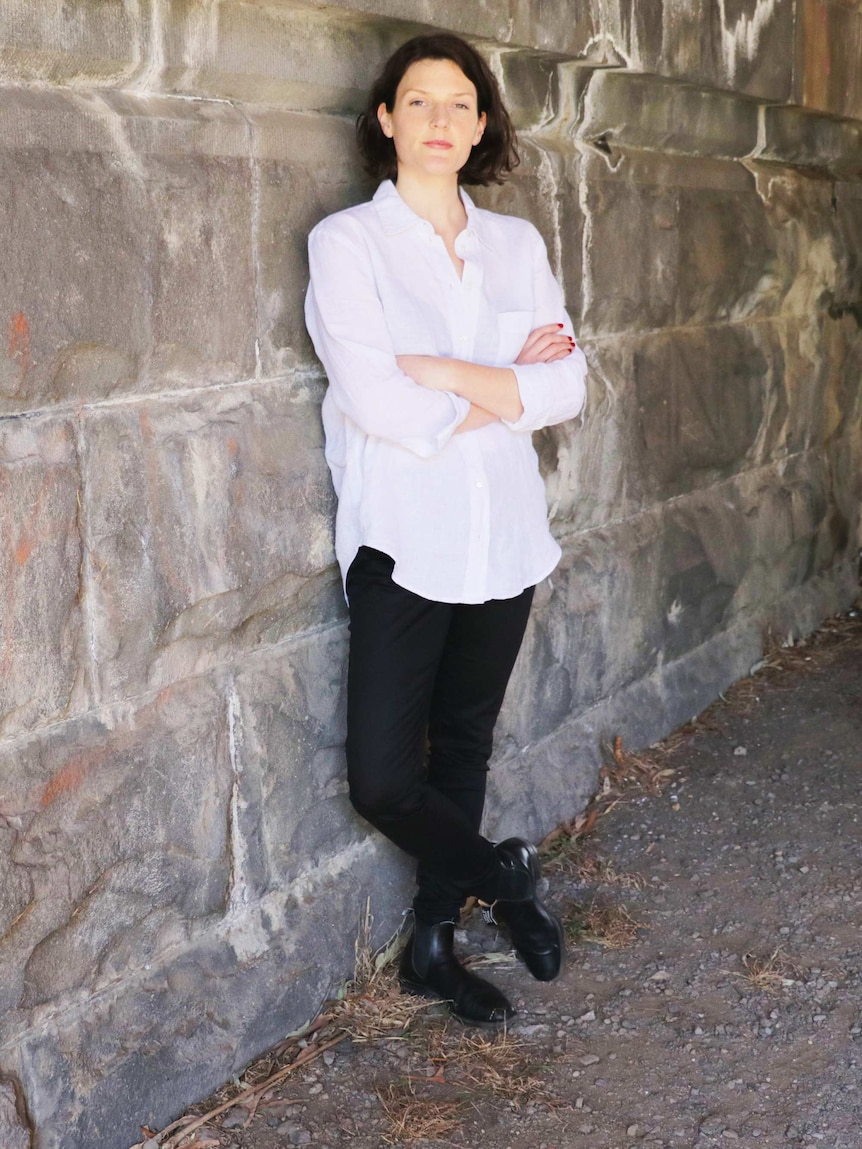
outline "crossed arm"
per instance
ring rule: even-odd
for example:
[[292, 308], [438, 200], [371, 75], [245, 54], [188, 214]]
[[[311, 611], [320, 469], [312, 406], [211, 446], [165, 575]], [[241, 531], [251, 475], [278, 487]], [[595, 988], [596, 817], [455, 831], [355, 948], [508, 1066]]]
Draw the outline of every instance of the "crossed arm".
[[[524, 414], [516, 376], [512, 368], [484, 366], [463, 360], [423, 355], [398, 355], [396, 361], [401, 370], [418, 384], [431, 390], [446, 391], [459, 395], [471, 404], [469, 413], [454, 433], [472, 431], [501, 419], [514, 422]], [[515, 363], [520, 365], [555, 362], [565, 358], [574, 350], [574, 341], [562, 331], [562, 324], [547, 324], [534, 329], [528, 337]]]

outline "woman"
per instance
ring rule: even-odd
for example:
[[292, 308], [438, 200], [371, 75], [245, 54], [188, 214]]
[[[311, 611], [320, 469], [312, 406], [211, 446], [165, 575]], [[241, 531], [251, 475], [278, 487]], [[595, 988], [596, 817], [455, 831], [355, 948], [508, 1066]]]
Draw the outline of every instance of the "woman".
[[372, 201], [327, 217], [311, 232], [307, 325], [330, 382], [323, 406], [327, 458], [338, 497], [336, 547], [350, 613], [347, 760], [351, 800], [359, 813], [419, 862], [412, 937], [401, 956], [402, 989], [447, 1000], [454, 1015], [471, 1024], [505, 1024], [516, 1012], [499, 989], [463, 968], [453, 953], [454, 922], [467, 896], [480, 898], [489, 921], [503, 926], [533, 975], [547, 981], [558, 975], [563, 959], [562, 925], [535, 896], [540, 869], [535, 847], [516, 837], [494, 845], [479, 833], [494, 726], [525, 628], [535, 585], [555, 568], [561, 551], [548, 530], [544, 491], [530, 432], [577, 416], [583, 406], [585, 367], [540, 235], [529, 222], [476, 208], [462, 185], [500, 182], [518, 161], [513, 130], [493, 75], [477, 51], [453, 35], [415, 37], [395, 52], [373, 87], [356, 131], [365, 166], [381, 183]]

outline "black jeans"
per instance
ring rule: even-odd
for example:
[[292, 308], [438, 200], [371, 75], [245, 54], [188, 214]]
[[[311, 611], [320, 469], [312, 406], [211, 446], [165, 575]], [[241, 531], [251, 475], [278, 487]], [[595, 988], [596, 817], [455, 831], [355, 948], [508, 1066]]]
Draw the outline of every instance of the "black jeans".
[[496, 876], [497, 862], [492, 845], [480, 832], [493, 730], [525, 629], [533, 595], [533, 586], [514, 598], [475, 605], [438, 603], [406, 590], [392, 582], [393, 559], [380, 551], [361, 547], [345, 579], [350, 614], [347, 761], [351, 801], [358, 812], [398, 846], [419, 860], [414, 911], [423, 921], [438, 922], [455, 917], [468, 894], [480, 894]]

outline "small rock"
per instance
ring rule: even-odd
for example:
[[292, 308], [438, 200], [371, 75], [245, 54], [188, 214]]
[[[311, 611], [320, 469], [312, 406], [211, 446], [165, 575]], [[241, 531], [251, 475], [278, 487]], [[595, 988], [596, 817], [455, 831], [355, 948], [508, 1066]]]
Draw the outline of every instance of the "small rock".
[[626, 1135], [629, 1137], [634, 1138], [638, 1136], [639, 1132], [639, 1126], [636, 1124], [631, 1124], [626, 1130]]
[[326, 1066], [331, 1067], [335, 1061], [336, 1055], [333, 1050], [327, 1050], [323, 1052], [322, 1058]]
[[582, 1066], [589, 1066], [597, 1064], [601, 1061], [600, 1057], [594, 1054], [586, 1054], [577, 1059]]
[[589, 1010], [589, 1011], [580, 1016], [577, 1020], [579, 1022], [591, 1022], [596, 1020], [596, 1014], [594, 1010]]
[[741, 745], [734, 748], [733, 753], [734, 756], [738, 757], [747, 756], [747, 747]]
[[248, 1109], [241, 1107], [237, 1107], [228, 1111], [223, 1118], [221, 1124], [223, 1129], [237, 1129], [242, 1127], [249, 1118], [250, 1114]]

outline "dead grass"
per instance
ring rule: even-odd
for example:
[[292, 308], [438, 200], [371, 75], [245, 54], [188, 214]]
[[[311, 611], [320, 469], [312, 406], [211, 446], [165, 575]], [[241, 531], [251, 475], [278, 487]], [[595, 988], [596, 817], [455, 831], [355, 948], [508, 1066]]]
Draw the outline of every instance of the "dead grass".
[[413, 1072], [397, 1081], [379, 1085], [376, 1091], [385, 1115], [387, 1126], [382, 1139], [388, 1144], [410, 1144], [426, 1140], [443, 1140], [460, 1128], [469, 1107], [482, 1099], [494, 1099], [517, 1111], [528, 1103], [541, 1103], [551, 1107], [561, 1104], [548, 1090], [530, 1063], [528, 1047], [505, 1030], [489, 1035], [428, 1019], [411, 1031], [411, 1050], [408, 1067], [424, 1067], [421, 1076]]
[[594, 898], [591, 903], [585, 906], [577, 902], [570, 902], [564, 910], [562, 919], [568, 939], [575, 943], [590, 942], [612, 949], [624, 949], [636, 944], [640, 929], [649, 929], [648, 925], [635, 919], [626, 906], [620, 903], [608, 903]]
[[862, 603], [851, 610], [825, 620], [817, 630], [806, 638], [797, 638], [791, 634], [782, 636], [767, 629], [764, 633], [761, 659], [752, 667], [752, 673], [731, 685], [697, 718], [697, 724], [711, 721], [720, 725], [722, 716], [728, 713], [745, 716], [759, 704], [761, 692], [767, 687], [781, 689], [790, 686], [798, 675], [818, 673], [830, 666], [848, 647], [862, 647]]
[[428, 1028], [427, 1057], [435, 1069], [435, 1080], [454, 1075], [454, 1082], [470, 1085], [471, 1091], [503, 1100], [516, 1110], [528, 1103], [557, 1104], [556, 1100], [533, 1070], [530, 1060], [528, 1047], [505, 1030], [500, 1033], [487, 1036], [479, 1032], [464, 1030], [455, 1031], [450, 1026]]
[[420, 1141], [442, 1141], [461, 1127], [465, 1103], [461, 1101], [443, 1101], [418, 1097], [411, 1082], [402, 1080], [377, 1089], [377, 1095], [389, 1126], [382, 1134], [383, 1141], [388, 1144], [399, 1145], [410, 1145]]
[[759, 956], [753, 953], [745, 953], [740, 957], [744, 972], [734, 971], [732, 975], [743, 979], [757, 990], [773, 995], [777, 994], [782, 990], [797, 983], [804, 976], [801, 968], [794, 962], [779, 947], [767, 956]]

